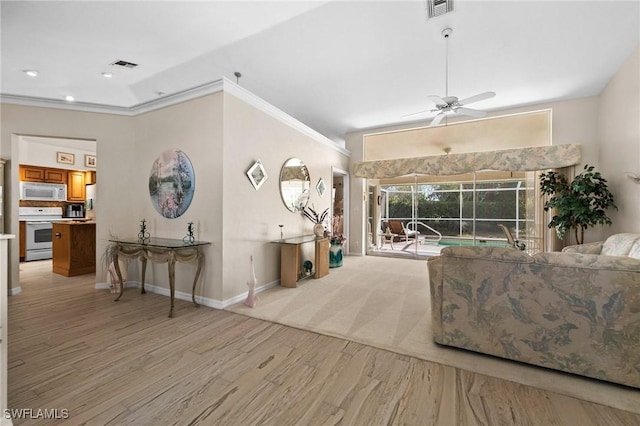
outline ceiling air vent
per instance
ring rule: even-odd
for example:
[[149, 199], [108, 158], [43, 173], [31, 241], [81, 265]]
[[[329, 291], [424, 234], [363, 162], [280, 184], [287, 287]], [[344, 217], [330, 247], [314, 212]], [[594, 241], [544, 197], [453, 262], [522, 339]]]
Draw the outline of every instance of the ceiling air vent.
[[126, 68], [134, 68], [138, 66], [138, 64], [122, 60], [119, 60], [112, 62], [110, 65], [118, 66]]
[[428, 19], [440, 16], [453, 11], [454, 7], [454, 0], [426, 0], [427, 6], [427, 17]]

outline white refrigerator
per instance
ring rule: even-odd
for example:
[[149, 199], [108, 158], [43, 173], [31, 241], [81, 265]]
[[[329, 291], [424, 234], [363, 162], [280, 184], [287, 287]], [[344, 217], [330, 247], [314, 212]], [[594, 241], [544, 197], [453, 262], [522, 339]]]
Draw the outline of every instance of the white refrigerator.
[[95, 221], [96, 215], [96, 184], [86, 184], [85, 199], [85, 217], [89, 219], [94, 219]]

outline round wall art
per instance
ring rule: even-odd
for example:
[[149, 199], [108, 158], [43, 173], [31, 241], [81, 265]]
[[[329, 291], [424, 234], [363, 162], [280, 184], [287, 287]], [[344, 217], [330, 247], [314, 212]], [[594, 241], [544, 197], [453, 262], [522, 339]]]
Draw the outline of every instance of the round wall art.
[[195, 176], [192, 164], [186, 154], [179, 150], [166, 150], [160, 154], [153, 164], [150, 172], [149, 183], [149, 191], [151, 200], [154, 207], [158, 213], [167, 218], [176, 218], [182, 215], [188, 208], [192, 200], [195, 189]]

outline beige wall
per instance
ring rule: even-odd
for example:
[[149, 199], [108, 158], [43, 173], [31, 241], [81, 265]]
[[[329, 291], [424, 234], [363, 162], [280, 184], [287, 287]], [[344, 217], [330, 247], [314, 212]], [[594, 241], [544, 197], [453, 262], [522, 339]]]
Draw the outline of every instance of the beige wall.
[[[136, 167], [122, 172], [127, 174], [129, 179], [128, 192], [124, 200], [131, 205], [132, 214], [128, 218], [125, 226], [119, 221], [119, 228], [112, 230], [124, 236], [137, 235], [141, 219], [146, 219], [151, 236], [182, 239], [187, 233], [188, 222], [193, 222], [196, 239], [211, 242], [203, 251], [207, 260], [196, 294], [211, 299], [220, 300], [222, 283], [222, 195], [223, 101], [222, 91], [213, 94], [139, 115], [133, 118], [135, 125], [135, 142], [127, 149], [136, 160]], [[182, 216], [172, 219], [161, 216], [155, 209], [150, 200], [148, 188], [148, 181], [152, 166], [160, 153], [169, 149], [177, 149], [183, 151], [191, 161], [195, 174], [195, 192], [190, 206]], [[176, 268], [176, 291], [190, 294], [195, 270], [194, 266], [177, 263]], [[147, 267], [147, 282], [168, 288], [168, 277], [166, 264], [155, 264], [149, 263]], [[139, 265], [136, 261], [130, 268], [135, 278], [139, 276]], [[113, 167], [116, 163], [103, 164], [102, 167]], [[104, 196], [100, 194], [100, 205], [104, 204]], [[117, 201], [110, 197], [109, 203]]]
[[[300, 214], [290, 212], [282, 201], [279, 190], [279, 171], [287, 159], [294, 157], [301, 159], [308, 166], [311, 182], [311, 194], [309, 205], [313, 205], [319, 213], [331, 206], [331, 191], [327, 191], [321, 198], [314, 187], [321, 177], [330, 188], [332, 176], [332, 165], [347, 171], [349, 162], [348, 157], [279, 121], [230, 94], [224, 93], [224, 143], [223, 156], [224, 160], [223, 195], [223, 264], [224, 300], [245, 292], [250, 278], [250, 255], [254, 256], [256, 274], [259, 286], [279, 280], [279, 246], [270, 242], [280, 238], [279, 224], [283, 224], [285, 237], [312, 234], [312, 223]], [[245, 173], [256, 160], [261, 160], [269, 177], [257, 192], [253, 187]]]
[[450, 123], [446, 126], [422, 127], [399, 132], [369, 134], [365, 136], [365, 161], [371, 161], [381, 159], [394, 159], [444, 155], [448, 151], [452, 154], [487, 151], [549, 145], [551, 137], [551, 112], [549, 109], [523, 114], [514, 114], [456, 123]]
[[599, 138], [601, 142], [599, 146], [600, 160], [600, 171], [607, 180], [619, 210], [609, 212], [613, 222], [611, 228], [605, 227], [603, 231], [605, 236], [620, 232], [640, 232], [640, 185], [625, 177], [624, 172], [630, 172], [640, 175], [640, 45], [605, 88], [600, 97], [598, 129]]

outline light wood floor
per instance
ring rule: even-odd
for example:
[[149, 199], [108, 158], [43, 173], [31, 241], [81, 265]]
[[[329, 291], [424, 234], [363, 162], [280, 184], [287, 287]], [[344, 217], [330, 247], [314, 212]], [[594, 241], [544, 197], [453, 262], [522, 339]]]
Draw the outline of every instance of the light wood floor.
[[[9, 408], [68, 409], [68, 424], [115, 424], [160, 425], [168, 424], [273, 425], [380, 425], [393, 424], [422, 425], [640, 425], [638, 415], [429, 362], [339, 339], [204, 307], [197, 309], [190, 303], [176, 300], [175, 318], [167, 319], [169, 299], [155, 294], [140, 295], [136, 290], [128, 290], [120, 302], [113, 302], [111, 293], [94, 290], [94, 276], [67, 278], [48, 274], [47, 262], [22, 268], [21, 293], [9, 298]], [[34, 421], [14, 418], [14, 424], [28, 424]], [[48, 423], [61, 424], [59, 419]]]

